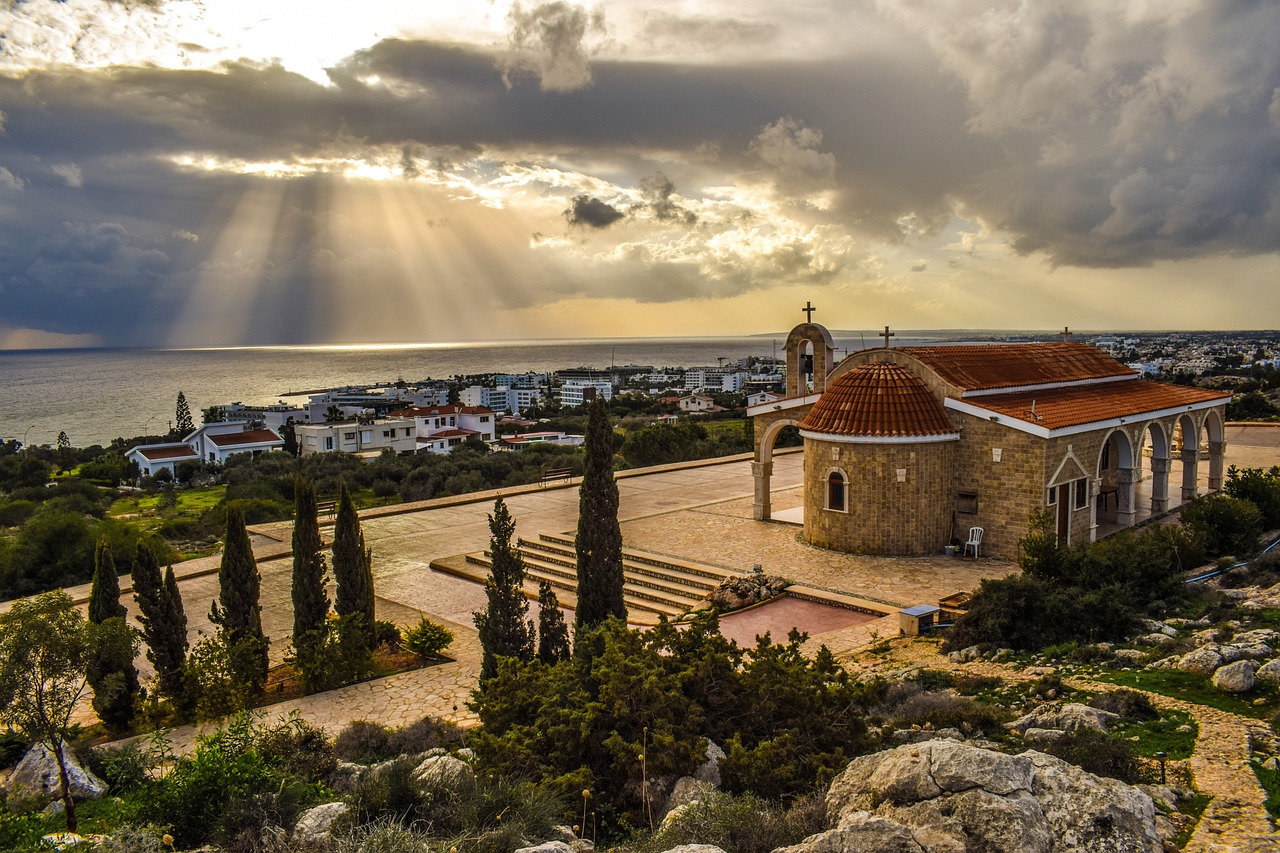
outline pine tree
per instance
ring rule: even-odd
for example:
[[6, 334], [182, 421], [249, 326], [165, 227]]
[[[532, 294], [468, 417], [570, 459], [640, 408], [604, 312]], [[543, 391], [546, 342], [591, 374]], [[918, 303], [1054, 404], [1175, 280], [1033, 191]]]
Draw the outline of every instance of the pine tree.
[[147, 657], [156, 670], [160, 693], [171, 698], [180, 697], [183, 687], [183, 667], [188, 646], [186, 631], [186, 618], [171, 566], [162, 578], [157, 559], [141, 542], [137, 549], [132, 575], [135, 598], [140, 609], [143, 639], [148, 647]]
[[577, 557], [578, 605], [575, 616], [575, 630], [596, 625], [613, 616], [626, 620], [626, 610], [623, 597], [622, 539], [618, 519], [619, 495], [612, 468], [614, 436], [606, 403], [601, 397], [590, 403], [585, 441], [585, 459], [584, 474], [580, 489], [579, 519], [575, 544]]
[[227, 511], [227, 529], [219, 575], [219, 600], [212, 605], [210, 619], [228, 633], [228, 642], [231, 649], [240, 651], [241, 663], [237, 675], [259, 690], [266, 680], [268, 664], [268, 642], [262, 631], [260, 605], [260, 578], [241, 509], [231, 504]]
[[515, 523], [504, 501], [499, 497], [495, 502], [493, 514], [489, 515], [491, 567], [490, 575], [485, 584], [487, 611], [472, 614], [482, 647], [482, 663], [480, 677], [483, 681], [497, 674], [497, 657], [513, 657], [523, 661], [531, 660], [534, 652], [533, 623], [527, 620], [528, 604], [522, 589], [526, 570], [520, 554], [513, 544]]
[[186, 436], [194, 430], [194, 424], [190, 409], [185, 396], [184, 392], [180, 390], [177, 395], [174, 431], [183, 436]]
[[90, 622], [101, 623], [110, 618], [126, 616], [127, 610], [120, 601], [120, 586], [111, 551], [105, 539], [101, 539], [97, 544], [95, 552], [95, 569], [90, 588], [87, 616]]
[[325, 629], [330, 603], [326, 590], [326, 567], [318, 519], [317, 500], [314, 481], [299, 474], [294, 483], [295, 505], [292, 545], [293, 554], [292, 599], [294, 614], [293, 641], [296, 648], [303, 642], [308, 633]]
[[127, 611], [120, 601], [120, 589], [113, 558], [105, 540], [99, 540], [95, 555], [95, 569], [88, 602], [88, 615], [93, 638], [86, 665], [86, 676], [94, 692], [92, 704], [100, 719], [116, 734], [126, 731], [133, 718], [134, 701], [141, 688], [134, 660], [137, 650], [137, 634], [125, 621]]
[[539, 586], [539, 629], [538, 658], [545, 663], [552, 664], [570, 657], [569, 633], [554, 590], [547, 581], [543, 579]]
[[357, 615], [370, 650], [373, 646], [374, 630], [374, 594], [371, 567], [372, 550], [366, 548], [358, 516], [344, 478], [340, 480], [340, 489], [332, 549], [332, 566], [337, 588], [335, 610], [339, 617]]

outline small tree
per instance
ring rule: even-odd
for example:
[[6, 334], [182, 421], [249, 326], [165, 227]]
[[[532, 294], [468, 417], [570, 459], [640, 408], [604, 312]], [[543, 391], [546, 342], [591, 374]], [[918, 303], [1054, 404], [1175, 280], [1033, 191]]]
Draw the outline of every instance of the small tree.
[[314, 481], [299, 474], [294, 483], [295, 507], [292, 540], [293, 559], [292, 598], [294, 612], [293, 639], [295, 645], [299, 644], [307, 633], [323, 629], [329, 612], [330, 602], [325, 588], [326, 578], [326, 567], [318, 518], [318, 506]]
[[156, 556], [140, 542], [137, 551], [132, 575], [135, 598], [141, 612], [142, 636], [148, 648], [147, 658], [156, 670], [160, 693], [171, 698], [181, 697], [183, 690], [183, 666], [188, 648], [186, 616], [171, 565], [162, 578]]
[[120, 588], [111, 552], [105, 540], [99, 540], [95, 556], [95, 571], [89, 596], [88, 616], [91, 627], [92, 641], [86, 668], [88, 681], [94, 692], [93, 706], [99, 717], [113, 732], [123, 733], [133, 720], [134, 701], [140, 690], [139, 677], [134, 662], [138, 648], [137, 632], [126, 623], [127, 611], [120, 601]]
[[570, 654], [569, 632], [555, 592], [548, 581], [544, 580], [539, 583], [539, 627], [538, 658], [545, 663], [551, 664], [568, 658]]
[[489, 515], [491, 566], [490, 575], [485, 584], [487, 611], [473, 614], [482, 648], [481, 681], [491, 678], [497, 673], [497, 657], [511, 657], [523, 661], [532, 660], [534, 650], [532, 622], [526, 620], [528, 603], [522, 591], [525, 569], [520, 553], [513, 545], [515, 523], [501, 497], [495, 501], [493, 514]]
[[260, 578], [240, 507], [233, 504], [228, 507], [226, 539], [219, 574], [219, 600], [211, 606], [210, 620], [227, 633], [227, 644], [231, 651], [231, 660], [236, 673], [254, 690], [260, 690], [266, 681], [268, 664], [268, 642], [262, 630], [260, 606]]
[[176, 404], [174, 429], [176, 433], [183, 436], [187, 435], [194, 430], [194, 424], [191, 412], [187, 401], [184, 392], [180, 390], [177, 396]]
[[575, 616], [575, 630], [596, 625], [613, 616], [625, 621], [626, 611], [623, 595], [622, 539], [618, 519], [619, 495], [612, 468], [614, 437], [606, 402], [598, 397], [589, 405], [585, 444], [584, 476], [580, 488], [579, 520], [575, 542], [577, 559], [578, 605]]
[[340, 487], [332, 550], [332, 563], [337, 589], [335, 610], [340, 617], [356, 614], [359, 618], [359, 626], [371, 651], [374, 645], [374, 594], [371, 567], [372, 551], [366, 547], [357, 512], [344, 479], [340, 479]]
[[65, 807], [66, 827], [69, 832], [76, 832], [75, 802], [72, 798], [64, 751], [73, 713], [87, 687], [86, 666], [90, 640], [85, 621], [66, 592], [55, 590], [30, 599], [16, 601], [8, 612], [0, 616], [0, 719], [34, 741], [47, 742], [51, 747], [59, 768], [60, 795]]

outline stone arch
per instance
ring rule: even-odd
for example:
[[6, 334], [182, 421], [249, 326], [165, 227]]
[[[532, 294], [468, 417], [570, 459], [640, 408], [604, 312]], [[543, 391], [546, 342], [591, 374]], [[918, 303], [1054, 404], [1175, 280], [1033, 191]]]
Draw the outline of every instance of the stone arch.
[[1209, 410], [1203, 421], [1203, 427], [1207, 438], [1208, 460], [1208, 492], [1216, 492], [1221, 490], [1223, 476], [1225, 449], [1225, 426], [1223, 420], [1222, 409], [1214, 408]]
[[1177, 427], [1181, 432], [1182, 441], [1180, 455], [1182, 467], [1182, 478], [1180, 498], [1184, 504], [1196, 497], [1198, 489], [1198, 468], [1200, 441], [1200, 424], [1192, 413], [1185, 413], [1177, 419]]
[[[1139, 448], [1145, 448], [1148, 434], [1151, 442], [1151, 486], [1150, 509], [1153, 516], [1162, 514], [1168, 510], [1168, 479], [1170, 467], [1170, 447], [1172, 427], [1158, 420], [1152, 420], [1143, 424], [1139, 436]], [[1143, 453], [1139, 454], [1138, 461], [1140, 466]]]
[[786, 426], [799, 426], [800, 421], [807, 412], [807, 408], [798, 411], [798, 416], [777, 418], [768, 424], [761, 435], [756, 450], [756, 457], [752, 464], [754, 484], [754, 494], [753, 517], [757, 520], [768, 520], [771, 516], [771, 500], [770, 493], [773, 462], [772, 458], [774, 446], [778, 436]]
[[[821, 394], [826, 388], [827, 380], [834, 366], [834, 342], [828, 330], [819, 324], [804, 323], [795, 327], [788, 336], [785, 347], [787, 365], [785, 396], [790, 397], [803, 396], [810, 393]], [[806, 383], [802, 360], [806, 347], [812, 355], [812, 389]]]
[[1140, 472], [1140, 457], [1135, 451], [1131, 436], [1124, 429], [1116, 428], [1110, 431], [1104, 439], [1098, 455], [1095, 491], [1094, 517], [1091, 538], [1095, 540], [1099, 512], [1119, 525], [1125, 527], [1133, 525], [1136, 517], [1136, 487]]

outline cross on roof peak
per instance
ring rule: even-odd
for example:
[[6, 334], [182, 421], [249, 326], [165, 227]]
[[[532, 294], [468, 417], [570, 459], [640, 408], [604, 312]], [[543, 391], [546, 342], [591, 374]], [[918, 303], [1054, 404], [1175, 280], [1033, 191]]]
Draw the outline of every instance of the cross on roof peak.
[[1071, 333], [1068, 326], [1064, 326], [1062, 333], [1063, 342], [1070, 342], [1070, 337]]
[[890, 331], [890, 327], [886, 325], [883, 332], [877, 335], [885, 339], [884, 340], [883, 348], [889, 348], [889, 338], [897, 336], [896, 334]]
[[806, 315], [806, 322], [811, 323], [812, 319], [812, 313], [817, 310], [814, 306], [813, 307], [808, 299], [806, 305], [802, 310]]

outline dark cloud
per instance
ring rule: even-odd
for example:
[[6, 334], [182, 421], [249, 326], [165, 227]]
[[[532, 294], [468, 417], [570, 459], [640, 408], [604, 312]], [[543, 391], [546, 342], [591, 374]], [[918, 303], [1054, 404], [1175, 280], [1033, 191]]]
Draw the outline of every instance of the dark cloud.
[[577, 195], [572, 199], [570, 207], [564, 211], [564, 216], [571, 226], [579, 226], [583, 225], [602, 230], [625, 216], [623, 212], [599, 199], [585, 195]]
[[579, 6], [558, 0], [526, 9], [517, 1], [509, 13], [511, 51], [502, 58], [505, 80], [512, 71], [535, 72], [543, 90], [564, 92], [584, 88], [593, 81], [583, 40], [589, 30], [604, 30], [604, 15], [602, 9], [590, 12]]
[[679, 222], [689, 225], [695, 224], [697, 220], [696, 214], [682, 207], [671, 198], [676, 189], [674, 184], [663, 172], [658, 172], [641, 180], [639, 186], [648, 206], [658, 220]]

